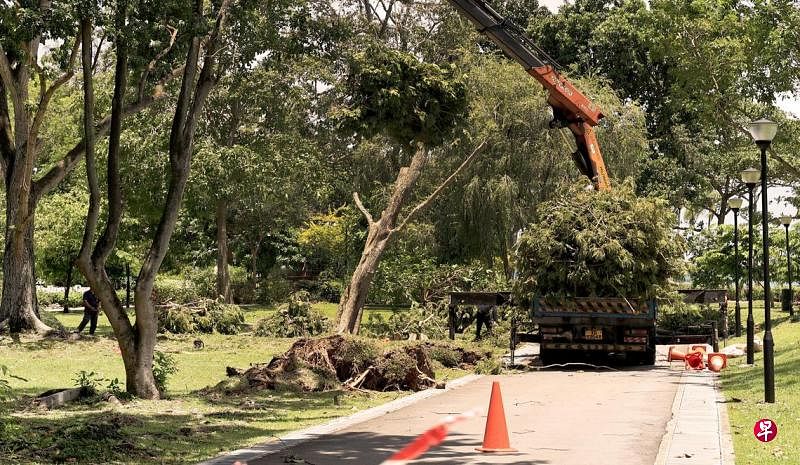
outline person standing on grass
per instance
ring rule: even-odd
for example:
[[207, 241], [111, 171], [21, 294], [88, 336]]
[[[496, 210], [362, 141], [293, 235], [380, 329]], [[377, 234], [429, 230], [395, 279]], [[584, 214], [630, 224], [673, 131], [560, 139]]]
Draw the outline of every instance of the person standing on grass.
[[99, 312], [99, 301], [90, 288], [83, 294], [84, 316], [75, 333], [81, 333], [87, 323], [90, 323], [89, 335], [94, 335], [97, 324]]

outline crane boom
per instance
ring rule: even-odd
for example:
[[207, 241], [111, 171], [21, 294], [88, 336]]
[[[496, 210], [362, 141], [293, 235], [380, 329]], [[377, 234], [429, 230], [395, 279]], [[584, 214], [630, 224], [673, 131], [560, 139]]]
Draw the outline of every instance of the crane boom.
[[552, 107], [554, 118], [550, 127], [568, 127], [575, 137], [577, 148], [573, 158], [581, 172], [592, 180], [597, 190], [610, 190], [610, 182], [602, 155], [599, 148], [593, 128], [603, 116], [601, 109], [574, 87], [572, 83], [557, 71], [556, 62], [524, 35], [521, 29], [503, 17], [482, 0], [449, 0], [459, 12], [473, 22], [480, 32], [484, 34], [512, 58], [522, 65], [527, 72], [541, 83], [548, 92], [548, 104]]

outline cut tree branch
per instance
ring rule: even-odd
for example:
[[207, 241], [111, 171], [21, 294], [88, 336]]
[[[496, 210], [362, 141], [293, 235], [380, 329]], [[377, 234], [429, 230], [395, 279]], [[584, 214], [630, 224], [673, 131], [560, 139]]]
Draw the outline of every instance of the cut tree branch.
[[357, 207], [365, 217], [368, 221], [368, 225], [371, 226], [374, 224], [374, 220], [372, 216], [367, 209], [366, 209], [361, 201], [359, 196], [357, 192], [353, 192], [353, 197]]
[[393, 229], [393, 232], [401, 231], [412, 218], [418, 213], [428, 207], [439, 194], [452, 183], [455, 179], [466, 167], [470, 165], [479, 152], [483, 149], [487, 141], [485, 138], [462, 163], [457, 169], [434, 190], [426, 199], [411, 210], [404, 220], [403, 219], [399, 225]]

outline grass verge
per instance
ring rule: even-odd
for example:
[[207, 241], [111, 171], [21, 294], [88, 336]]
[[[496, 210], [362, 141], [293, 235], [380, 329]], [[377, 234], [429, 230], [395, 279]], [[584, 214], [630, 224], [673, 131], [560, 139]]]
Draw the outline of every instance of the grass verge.
[[[721, 373], [722, 385], [728, 408], [737, 464], [744, 465], [800, 464], [800, 323], [790, 323], [787, 313], [782, 313], [778, 304], [772, 311], [773, 333], [775, 352], [775, 380], [776, 402], [772, 404], [764, 403], [764, 384], [763, 353], [755, 353], [755, 366], [747, 366], [745, 357], [729, 360], [729, 367]], [[778, 425], [778, 436], [770, 443], [761, 443], [753, 436], [753, 426], [761, 418], [773, 419]], [[756, 337], [763, 340], [764, 309], [763, 302], [754, 303], [753, 315], [756, 326]], [[728, 343], [745, 343], [745, 337], [730, 339]], [[746, 302], [742, 302], [743, 325], [746, 321]], [[732, 302], [729, 307], [732, 311]]]
[[[53, 411], [40, 411], [30, 407], [29, 397], [50, 389], [72, 387], [79, 371], [95, 372], [99, 378], [124, 380], [124, 373], [116, 342], [106, 319], [101, 316], [95, 336], [69, 341], [21, 337], [19, 341], [0, 337], [0, 363], [7, 366], [12, 374], [28, 380], [9, 379], [14, 395], [21, 400], [0, 403], [0, 464], [28, 465], [49, 463], [114, 464], [180, 464], [197, 462], [226, 451], [262, 442], [294, 430], [317, 424], [407, 395], [403, 392], [343, 393], [339, 392], [307, 393], [268, 391], [254, 394], [226, 396], [200, 391], [225, 379], [225, 366], [246, 368], [252, 363], [263, 363], [288, 349], [294, 339], [256, 337], [248, 333], [230, 336], [215, 334], [160, 335], [156, 349], [174, 356], [179, 371], [168, 379], [169, 399], [155, 401], [134, 400], [119, 406], [93, 399]], [[82, 313], [51, 313], [68, 329], [76, 328], [82, 317]], [[273, 311], [271, 307], [250, 307], [245, 309], [246, 323], [251, 324]], [[465, 370], [440, 368], [436, 379], [452, 379], [466, 374]], [[335, 306], [323, 306], [319, 309], [327, 314], [335, 313]], [[194, 339], [204, 341], [203, 349], [194, 349]]]

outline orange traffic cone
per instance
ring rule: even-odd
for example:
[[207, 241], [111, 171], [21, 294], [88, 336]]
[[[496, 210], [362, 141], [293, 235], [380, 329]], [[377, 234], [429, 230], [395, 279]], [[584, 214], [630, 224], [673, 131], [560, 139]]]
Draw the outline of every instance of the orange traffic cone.
[[697, 352], [693, 352], [686, 354], [685, 359], [685, 364], [693, 369], [698, 370], [702, 370], [704, 367], [703, 358], [703, 354], [698, 351]]
[[707, 347], [704, 343], [703, 345], [692, 345], [691, 348], [691, 352], [696, 352], [694, 351], [700, 352], [704, 354], [707, 352]]
[[708, 366], [711, 371], [718, 372], [727, 367], [727, 356], [722, 353], [708, 353]]
[[676, 346], [670, 346], [668, 352], [667, 361], [670, 362], [677, 360], [681, 360], [681, 361], [685, 360], [686, 354], [680, 351], [676, 350]]
[[499, 382], [493, 381], [492, 388], [483, 444], [483, 446], [475, 449], [482, 452], [516, 452], [517, 450], [510, 447], [508, 432], [506, 423]]

